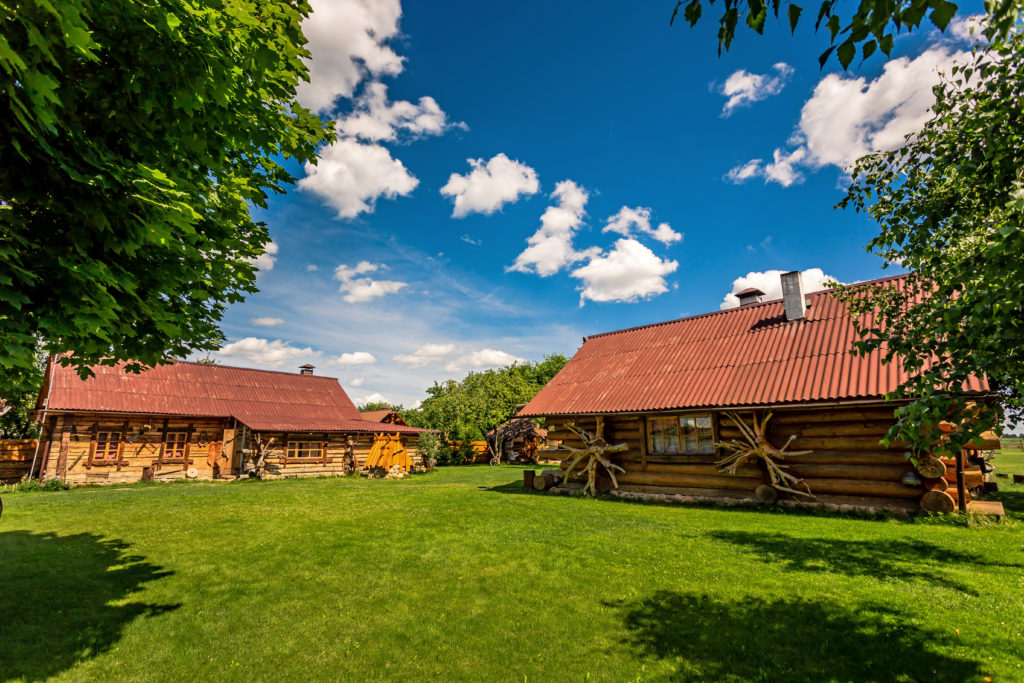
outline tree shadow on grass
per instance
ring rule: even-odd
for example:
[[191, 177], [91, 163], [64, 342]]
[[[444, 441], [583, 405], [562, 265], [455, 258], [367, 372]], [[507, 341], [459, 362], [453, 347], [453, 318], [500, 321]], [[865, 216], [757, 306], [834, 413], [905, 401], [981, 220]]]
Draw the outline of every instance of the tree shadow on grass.
[[993, 497], [1003, 503], [1006, 512], [1016, 518], [1024, 517], [1024, 492], [1016, 491], [1002, 490]]
[[59, 674], [78, 663], [108, 651], [120, 638], [124, 628], [138, 616], [156, 616], [175, 609], [181, 605], [154, 605], [131, 600], [131, 596], [149, 582], [171, 574], [137, 556], [127, 554], [128, 544], [87, 533], [64, 536], [23, 531], [0, 532], [0, 680], [20, 679], [40, 680]]
[[756, 533], [736, 531], [717, 531], [710, 534], [712, 538], [743, 547], [768, 563], [781, 563], [785, 569], [792, 571], [844, 574], [848, 576], [868, 576], [879, 579], [892, 579], [930, 583], [938, 587], [951, 588], [972, 596], [980, 595], [979, 591], [970, 585], [956, 582], [948, 576], [948, 568], [954, 564], [991, 567], [1024, 568], [1024, 565], [989, 561], [975, 555], [956, 551], [949, 548], [917, 540], [853, 541], [836, 539], [794, 537], [779, 533]]
[[885, 681], [899, 680], [966, 681], [982, 676], [979, 662], [953, 658], [932, 649], [943, 642], [939, 634], [920, 628], [898, 613], [876, 605], [859, 605], [855, 611], [828, 603], [795, 599], [770, 601], [752, 597], [736, 601], [723, 601], [670, 591], [660, 591], [638, 602], [610, 604], [622, 612], [627, 635], [625, 642], [642, 656], [659, 658], [675, 668], [672, 680], [755, 681]]

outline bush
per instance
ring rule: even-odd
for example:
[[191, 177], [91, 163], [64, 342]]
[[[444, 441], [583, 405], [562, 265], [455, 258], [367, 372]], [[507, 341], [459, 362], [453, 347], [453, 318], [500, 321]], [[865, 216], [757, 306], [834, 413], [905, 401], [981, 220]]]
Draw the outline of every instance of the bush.
[[428, 471], [433, 469], [437, 464], [441, 464], [441, 452], [443, 451], [441, 439], [436, 432], [422, 432], [418, 438], [417, 445], [422, 466]]
[[21, 481], [11, 486], [10, 490], [13, 492], [24, 492], [45, 491], [49, 492], [67, 490], [71, 487], [68, 483], [58, 478], [51, 478], [41, 482], [36, 478], [30, 479], [26, 476]]

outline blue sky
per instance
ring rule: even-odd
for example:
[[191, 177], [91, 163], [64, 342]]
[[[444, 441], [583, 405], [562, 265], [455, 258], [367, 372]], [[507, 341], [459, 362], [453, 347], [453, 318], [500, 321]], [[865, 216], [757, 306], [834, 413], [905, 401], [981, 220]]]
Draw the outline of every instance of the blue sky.
[[892, 147], [924, 119], [937, 69], [947, 67], [967, 45], [962, 23], [945, 36], [930, 28], [898, 40], [894, 62], [877, 58], [843, 73], [834, 62], [820, 71], [816, 58], [828, 39], [805, 24], [794, 37], [781, 25], [769, 25], [765, 38], [741, 27], [732, 51], [718, 58], [713, 15], [695, 29], [667, 25], [672, 2], [651, 2], [638, 9], [615, 3], [405, 3], [389, 0], [318, 1], [305, 27], [312, 55], [312, 81], [299, 90], [300, 101], [339, 122], [339, 138], [315, 169], [293, 168], [301, 184], [260, 213], [275, 243], [260, 262], [259, 293], [228, 310], [223, 326], [229, 342], [218, 355], [224, 363], [290, 370], [308, 360], [323, 374], [338, 377], [355, 401], [380, 398], [413, 405], [433, 381], [519, 359], [535, 360], [554, 352], [572, 355], [585, 335], [715, 310], [729, 294], [752, 284], [774, 294], [780, 270], [803, 269], [810, 290], [827, 277], [850, 281], [879, 277], [883, 264], [863, 249], [876, 230], [869, 218], [832, 209], [848, 177], [843, 167], [869, 149]]

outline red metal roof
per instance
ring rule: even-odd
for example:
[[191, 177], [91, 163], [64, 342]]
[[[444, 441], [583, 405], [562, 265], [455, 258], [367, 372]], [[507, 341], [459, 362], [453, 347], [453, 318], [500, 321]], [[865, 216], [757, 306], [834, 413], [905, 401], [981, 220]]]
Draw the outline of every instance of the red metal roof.
[[129, 413], [234, 418], [257, 431], [307, 431], [418, 432], [422, 430], [365, 421], [337, 380], [333, 378], [219, 365], [175, 361], [137, 374], [125, 372], [123, 365], [92, 367], [95, 376], [82, 380], [73, 369], [56, 364], [51, 365], [52, 385], [46, 407], [49, 411]]
[[[856, 336], [845, 306], [823, 291], [806, 295], [809, 306], [804, 320], [786, 321], [782, 300], [777, 300], [588, 337], [572, 359], [519, 413], [523, 416], [650, 411], [695, 408], [778, 405], [800, 403], [881, 399], [909, 377], [895, 362], [883, 366], [878, 351], [864, 357], [849, 354]], [[988, 391], [988, 382], [974, 377], [966, 388], [968, 392]], [[905, 275], [875, 281], [896, 286], [902, 285]]]

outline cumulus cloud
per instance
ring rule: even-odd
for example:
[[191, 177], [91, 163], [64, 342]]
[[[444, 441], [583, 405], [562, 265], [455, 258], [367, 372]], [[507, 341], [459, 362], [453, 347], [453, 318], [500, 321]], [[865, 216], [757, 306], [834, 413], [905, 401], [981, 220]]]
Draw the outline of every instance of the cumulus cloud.
[[391, 102], [388, 97], [386, 84], [373, 82], [366, 85], [362, 93], [354, 102], [352, 112], [336, 121], [338, 137], [353, 138], [374, 142], [395, 140], [403, 132], [416, 137], [442, 134], [451, 127], [466, 127], [464, 123], [450, 123], [446, 114], [432, 96], [421, 97], [417, 105], [407, 101]]
[[379, 393], [375, 392], [355, 399], [354, 402], [359, 408], [371, 403], [385, 403], [392, 404], [386, 397]]
[[411, 369], [437, 364], [454, 351], [454, 344], [430, 344], [428, 343], [418, 348], [409, 354], [402, 354], [394, 356], [393, 360]]
[[780, 93], [784, 88], [793, 72], [792, 67], [785, 63], [780, 62], [773, 65], [774, 75], [768, 74], [754, 74], [742, 69], [731, 74], [720, 89], [720, 93], [728, 98], [723, 108], [722, 114], [727, 117], [738, 107], [748, 105]]
[[725, 178], [732, 182], [741, 182], [758, 177], [787, 187], [802, 180], [801, 169], [812, 170], [831, 165], [848, 172], [857, 159], [871, 152], [895, 149], [904, 143], [907, 135], [915, 134], [931, 116], [930, 109], [934, 102], [932, 87], [939, 81], [939, 72], [947, 72], [954, 63], [964, 61], [968, 53], [938, 44], [913, 59], [904, 57], [887, 61], [882, 72], [875, 80], [832, 73], [820, 80], [811, 97], [803, 106], [797, 131], [791, 138], [790, 149], [776, 148], [772, 162], [764, 163], [759, 159], [753, 159], [730, 170]]
[[[740, 306], [736, 293], [752, 287], [763, 291], [765, 295], [764, 300], [782, 299], [782, 289], [780, 276], [787, 271], [777, 270], [767, 270], [759, 272], [750, 272], [745, 275], [734, 280], [730, 293], [726, 294], [720, 306], [723, 310]], [[834, 281], [838, 282], [837, 278], [827, 275], [819, 268], [810, 268], [802, 272], [802, 281], [804, 293], [809, 293], [826, 289], [826, 283]]]
[[365, 383], [365, 377], [359, 377], [352, 379], [348, 384], [353, 387], [362, 387]]
[[591, 256], [587, 264], [572, 271], [571, 276], [582, 281], [580, 300], [581, 307], [587, 299], [598, 302], [634, 302], [643, 298], [648, 298], [668, 291], [664, 276], [676, 271], [679, 262], [660, 258], [647, 247], [634, 238], [618, 239], [610, 252]]
[[633, 229], [650, 236], [668, 246], [683, 239], [683, 235], [672, 229], [668, 223], [661, 223], [655, 228], [651, 228], [651, 209], [643, 207], [632, 208], [624, 206], [617, 213], [607, 219], [607, 223], [601, 232], [614, 232], [627, 237], [633, 236]]
[[258, 326], [272, 327], [280, 325], [284, 323], [284, 319], [275, 317], [260, 317], [251, 319], [251, 324]]
[[521, 358], [500, 350], [487, 348], [468, 353], [445, 365], [445, 371], [454, 372], [502, 367], [516, 363], [524, 363], [525, 359]]
[[376, 362], [376, 358], [369, 352], [360, 351], [358, 352], [342, 353], [341, 355], [329, 361], [329, 364], [338, 366], [351, 367], [372, 364]]
[[264, 246], [264, 253], [254, 258], [250, 261], [255, 268], [260, 272], [272, 270], [276, 262], [279, 248], [275, 242], [271, 241]]
[[976, 42], [984, 42], [985, 38], [982, 33], [987, 27], [986, 14], [976, 14], [974, 15], [967, 15], [955, 16], [947, 27], [946, 32], [951, 36], [957, 39], [973, 43]]
[[576, 231], [582, 223], [585, 213], [584, 209], [589, 194], [581, 187], [571, 180], [563, 180], [557, 184], [551, 197], [556, 200], [556, 205], [548, 206], [541, 218], [541, 227], [528, 240], [528, 246], [506, 270], [527, 273], [534, 272], [544, 277], [552, 275], [560, 270], [597, 253], [599, 249], [592, 249], [581, 252], [576, 251], [572, 243]]
[[300, 189], [314, 193], [325, 203], [337, 211], [337, 216], [341, 218], [354, 218], [361, 213], [374, 212], [376, 200], [382, 197], [391, 199], [408, 195], [419, 185], [419, 180], [411, 174], [400, 160], [394, 159], [388, 149], [378, 144], [365, 144], [353, 139], [346, 138], [337, 140], [321, 150], [318, 164], [305, 163], [305, 176], [297, 182]]
[[221, 357], [234, 357], [260, 365], [274, 367], [280, 367], [294, 362], [315, 360], [322, 354], [318, 351], [314, 351], [311, 347], [299, 348], [279, 339], [272, 341], [263, 338], [247, 337], [224, 346], [215, 354]]
[[306, 269], [307, 272], [314, 272], [318, 270], [318, 266], [315, 264], [307, 264]]
[[465, 175], [452, 173], [446, 185], [441, 188], [440, 194], [454, 198], [453, 218], [460, 218], [472, 213], [492, 214], [506, 204], [517, 200], [521, 196], [534, 195], [539, 189], [538, 175], [534, 169], [518, 161], [509, 159], [504, 153], [499, 153], [486, 162], [482, 159], [466, 159], [473, 170]]
[[334, 278], [340, 282], [339, 291], [347, 295], [342, 299], [349, 303], [362, 303], [389, 294], [395, 293], [407, 286], [406, 282], [387, 280], [374, 280], [368, 277], [358, 277], [364, 274], [377, 271], [384, 268], [384, 266], [366, 261], [362, 261], [355, 266], [339, 265], [335, 270]]
[[303, 22], [302, 27], [311, 57], [304, 60], [310, 72], [310, 80], [299, 84], [296, 93], [301, 104], [317, 113], [330, 112], [339, 97], [351, 97], [362, 78], [400, 74], [404, 67], [404, 60], [387, 43], [398, 35], [401, 6], [399, 0], [312, 0], [312, 12]]

